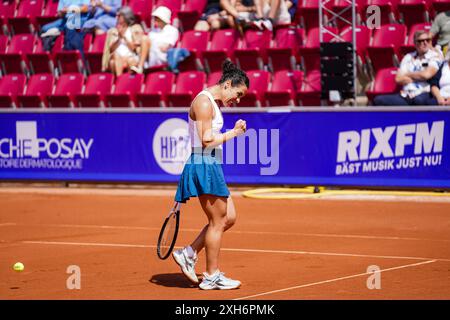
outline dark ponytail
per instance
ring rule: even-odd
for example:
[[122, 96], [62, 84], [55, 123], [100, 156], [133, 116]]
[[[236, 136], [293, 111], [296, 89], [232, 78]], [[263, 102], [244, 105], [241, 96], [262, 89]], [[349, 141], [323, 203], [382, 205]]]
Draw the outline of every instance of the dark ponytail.
[[220, 85], [228, 80], [231, 80], [231, 86], [234, 87], [244, 84], [245, 84], [248, 89], [249, 87], [249, 80], [245, 72], [240, 69], [228, 59], [225, 59], [222, 65], [222, 76], [219, 82]]

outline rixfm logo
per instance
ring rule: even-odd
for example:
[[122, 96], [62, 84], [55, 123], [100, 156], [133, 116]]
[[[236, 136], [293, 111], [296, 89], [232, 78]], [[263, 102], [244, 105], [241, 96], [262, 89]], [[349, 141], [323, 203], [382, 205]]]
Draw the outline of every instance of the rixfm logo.
[[47, 138], [38, 137], [37, 121], [16, 121], [16, 134], [15, 138], [7, 137], [0, 137], [0, 168], [35, 168], [58, 169], [82, 169], [82, 159], [89, 159], [90, 153], [95, 139], [71, 138], [66, 137], [62, 138], [57, 137]]
[[426, 122], [408, 124], [393, 126], [370, 128], [364, 129], [360, 131], [347, 131], [339, 132], [338, 140], [336, 175], [351, 174], [390, 170], [408, 169], [433, 166], [439, 166], [443, 164], [444, 135], [445, 121], [435, 121], [430, 124]]

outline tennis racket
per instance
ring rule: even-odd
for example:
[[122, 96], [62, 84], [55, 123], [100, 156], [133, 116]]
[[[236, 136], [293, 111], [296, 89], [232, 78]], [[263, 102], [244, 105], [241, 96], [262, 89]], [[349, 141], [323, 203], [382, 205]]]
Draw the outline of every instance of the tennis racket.
[[175, 245], [177, 237], [179, 227], [180, 213], [180, 209], [181, 203], [176, 202], [166, 218], [162, 226], [159, 236], [157, 246], [157, 254], [159, 258], [163, 260], [167, 258], [171, 253]]

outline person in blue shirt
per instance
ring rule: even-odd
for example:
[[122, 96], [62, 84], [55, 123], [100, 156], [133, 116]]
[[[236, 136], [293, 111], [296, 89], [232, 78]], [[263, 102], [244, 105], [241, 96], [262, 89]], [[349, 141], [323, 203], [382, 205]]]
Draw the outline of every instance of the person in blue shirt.
[[122, 5], [122, 0], [91, 0], [90, 9], [91, 13], [88, 20], [84, 23], [83, 27], [86, 31], [90, 31], [95, 30], [95, 34], [101, 34], [107, 32], [111, 28], [115, 27], [117, 22], [117, 18], [116, 16], [118, 11]]
[[57, 11], [60, 18], [50, 23], [44, 25], [41, 29], [41, 38], [49, 35], [55, 36], [62, 32], [65, 28], [77, 30], [81, 28], [88, 17], [90, 0], [59, 0]]

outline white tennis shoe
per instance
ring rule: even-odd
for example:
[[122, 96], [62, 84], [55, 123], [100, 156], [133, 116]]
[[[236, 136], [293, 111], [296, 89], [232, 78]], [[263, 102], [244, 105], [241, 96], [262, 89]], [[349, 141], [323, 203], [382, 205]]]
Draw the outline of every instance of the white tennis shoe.
[[203, 273], [204, 276], [202, 281], [199, 286], [201, 290], [225, 290], [236, 289], [240, 287], [241, 283], [241, 282], [237, 280], [233, 280], [224, 276], [224, 273], [218, 270], [212, 275], [211, 276], [206, 273]]
[[197, 261], [197, 255], [198, 254], [194, 253], [194, 257], [190, 258], [185, 247], [184, 249], [180, 249], [173, 252], [172, 255], [176, 263], [180, 266], [183, 273], [190, 281], [196, 284], [199, 282], [199, 281], [195, 272], [195, 265]]

